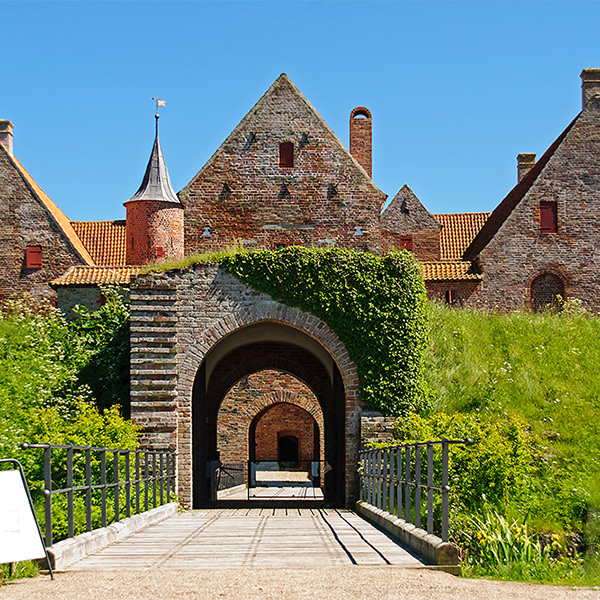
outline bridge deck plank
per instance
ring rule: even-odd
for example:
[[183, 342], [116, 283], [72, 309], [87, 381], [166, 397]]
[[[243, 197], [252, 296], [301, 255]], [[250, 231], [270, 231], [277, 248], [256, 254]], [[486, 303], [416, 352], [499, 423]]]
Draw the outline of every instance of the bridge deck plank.
[[207, 509], [190, 511], [176, 515], [156, 525], [151, 526], [76, 563], [69, 570], [93, 570], [188, 569], [228, 567], [278, 567], [368, 565], [393, 565], [405, 567], [423, 566], [421, 562], [383, 533], [375, 528], [351, 511], [339, 509], [284, 509], [249, 508], [245, 509]]

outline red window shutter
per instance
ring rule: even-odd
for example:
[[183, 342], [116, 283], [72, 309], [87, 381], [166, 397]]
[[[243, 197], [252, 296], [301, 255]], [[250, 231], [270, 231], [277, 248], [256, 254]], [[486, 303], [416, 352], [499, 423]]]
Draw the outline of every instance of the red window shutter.
[[548, 233], [557, 233], [557, 203], [552, 201], [540, 201], [540, 231]]
[[163, 247], [156, 247], [156, 257], [158, 258], [162, 258], [164, 255], [164, 251]]
[[30, 246], [26, 248], [26, 267], [29, 269], [38, 269], [42, 267], [42, 251], [41, 246]]
[[401, 249], [405, 249], [411, 251], [412, 251], [412, 242], [413, 240], [411, 235], [406, 235], [408, 236], [401, 236]]
[[291, 142], [284, 142], [280, 144], [280, 167], [293, 167], [294, 152], [293, 143]]

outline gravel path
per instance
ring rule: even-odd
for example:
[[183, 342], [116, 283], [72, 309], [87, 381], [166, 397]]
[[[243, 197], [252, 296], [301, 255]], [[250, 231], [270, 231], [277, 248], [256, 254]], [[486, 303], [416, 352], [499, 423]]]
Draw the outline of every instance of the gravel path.
[[600, 600], [600, 589], [578, 589], [493, 581], [461, 579], [442, 572], [420, 569], [402, 569], [394, 567], [348, 567], [339, 568], [255, 569], [209, 569], [193, 571], [89, 572], [58, 573], [54, 582], [47, 576], [12, 582], [0, 588], [0, 599], [7, 600], [209, 600], [215, 599], [306, 600], [403, 600], [514, 600]]

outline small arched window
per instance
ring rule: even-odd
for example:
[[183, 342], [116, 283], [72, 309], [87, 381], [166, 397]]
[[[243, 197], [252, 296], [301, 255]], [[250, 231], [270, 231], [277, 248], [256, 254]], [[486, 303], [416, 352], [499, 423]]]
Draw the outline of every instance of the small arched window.
[[288, 168], [294, 166], [294, 148], [292, 142], [281, 142], [279, 149], [279, 166]]
[[538, 311], [550, 307], [556, 308], [558, 304], [558, 296], [564, 299], [565, 293], [564, 283], [559, 277], [551, 273], [542, 273], [531, 282], [530, 292], [531, 306], [534, 311]]

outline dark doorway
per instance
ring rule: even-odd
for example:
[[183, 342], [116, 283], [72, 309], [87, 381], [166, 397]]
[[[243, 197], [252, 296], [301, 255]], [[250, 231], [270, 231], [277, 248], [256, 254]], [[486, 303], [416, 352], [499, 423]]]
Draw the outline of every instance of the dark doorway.
[[297, 463], [299, 459], [299, 445], [298, 438], [290, 435], [279, 437], [278, 442], [278, 461], [281, 463]]

